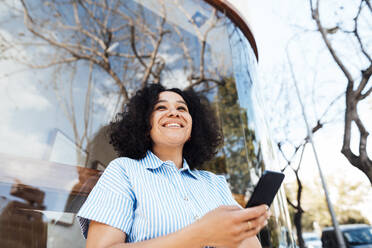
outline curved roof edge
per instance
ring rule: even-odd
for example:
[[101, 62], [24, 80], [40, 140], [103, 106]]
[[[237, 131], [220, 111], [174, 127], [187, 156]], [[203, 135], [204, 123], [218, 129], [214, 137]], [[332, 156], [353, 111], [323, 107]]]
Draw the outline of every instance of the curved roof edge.
[[251, 30], [249, 27], [248, 23], [244, 18], [240, 12], [228, 1], [226, 0], [203, 0], [213, 6], [217, 9], [225, 14], [235, 25], [239, 27], [239, 28], [246, 37], [250, 43], [252, 48], [253, 49], [256, 56], [257, 62], [258, 60], [258, 51], [255, 39]]

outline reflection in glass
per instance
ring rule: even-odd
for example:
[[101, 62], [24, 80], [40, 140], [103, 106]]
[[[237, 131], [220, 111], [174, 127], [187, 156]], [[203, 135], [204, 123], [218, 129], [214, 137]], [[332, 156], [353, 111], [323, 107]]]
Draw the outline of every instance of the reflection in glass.
[[11, 187], [9, 194], [17, 198], [12, 200], [2, 196], [0, 218], [0, 238], [2, 246], [7, 247], [46, 247], [47, 235], [47, 226], [43, 219], [42, 213], [39, 211], [45, 209], [44, 202], [45, 193], [37, 188], [22, 184], [21, 182], [16, 182]]
[[[110, 121], [125, 105], [136, 90], [150, 83], [161, 83], [167, 87], [193, 88], [214, 105], [223, 131], [225, 143], [214, 160], [204, 165], [206, 169], [225, 175], [238, 202], [244, 206], [263, 170], [275, 163], [272, 155], [270, 140], [265, 132], [255, 87], [257, 83], [256, 59], [249, 43], [236, 26], [222, 13], [203, 1], [184, 0], [68, 1], [36, 0], [18, 4], [9, 4], [7, 0], [0, 2], [2, 25], [0, 29], [0, 109], [2, 116], [0, 123], [0, 197], [1, 220], [0, 225], [0, 242], [8, 247], [17, 247], [12, 237], [25, 230], [16, 223], [22, 223], [24, 227], [33, 226], [26, 239], [37, 247], [84, 247], [84, 241], [74, 217], [107, 164], [116, 157], [107, 135], [107, 128]], [[271, 207], [276, 217], [262, 233], [271, 245], [288, 244], [288, 214], [285, 207], [285, 199], [281, 194]]]
[[[208, 92], [218, 85], [223, 84], [223, 77], [230, 74], [231, 69], [228, 46], [228, 38], [225, 31], [226, 18], [207, 4], [195, 4], [190, 1], [120, 1], [100, 2], [82, 1], [67, 3], [56, 1], [41, 0], [29, 2], [24, 5], [3, 5], [9, 10], [2, 18], [7, 35], [3, 38], [7, 55], [14, 60], [0, 62], [15, 69], [8, 75], [0, 72], [10, 83], [4, 87], [11, 94], [3, 96], [8, 105], [5, 109], [5, 127], [10, 135], [1, 139], [0, 147], [3, 152], [18, 154], [21, 147], [25, 157], [42, 158], [46, 156], [53, 161], [74, 165], [78, 164], [93, 168], [107, 163], [99, 160], [86, 158], [90, 151], [92, 141], [102, 128], [126, 103], [131, 95], [138, 89], [149, 83], [161, 83], [169, 87], [192, 87], [199, 91]], [[13, 44], [17, 44], [16, 49], [24, 51], [24, 56], [16, 56]], [[23, 133], [23, 137], [16, 141], [16, 133]], [[18, 122], [13, 132], [10, 122]], [[20, 92], [28, 94], [27, 98], [20, 96]], [[32, 146], [33, 150], [25, 149]], [[27, 12], [24, 18], [23, 11]]]
[[[247, 117], [244, 121], [243, 128], [245, 137], [252, 137], [244, 142], [248, 152], [248, 161], [252, 161], [249, 168], [250, 176], [250, 181], [245, 199], [248, 199], [253, 190], [254, 186], [265, 169], [276, 169], [277, 163], [272, 145], [263, 116], [262, 105], [260, 102], [259, 91], [257, 87], [258, 82], [256, 64], [254, 60], [254, 53], [249, 43], [242, 33], [231, 24], [228, 28], [230, 35], [230, 42], [233, 56], [232, 59], [238, 97], [242, 110]], [[270, 233], [263, 237], [269, 239], [274, 248], [279, 246], [290, 247], [295, 244], [292, 237], [291, 228], [288, 210], [286, 204], [284, 191], [280, 190], [272, 205], [271, 210], [276, 219], [269, 222], [268, 229]]]
[[87, 159], [88, 155], [87, 151], [78, 146], [75, 142], [60, 130], [55, 128], [50, 135], [49, 140], [49, 145], [50, 149], [46, 155], [45, 154], [45, 159], [50, 161], [72, 165], [85, 166]]
[[353, 245], [361, 245], [372, 244], [372, 228], [368, 227], [363, 227], [365, 228], [357, 228], [345, 231], [344, 232], [344, 237], [345, 237], [348, 244]]
[[[84, 247], [85, 243], [81, 237], [78, 222], [74, 219], [75, 214], [81, 206], [98, 179], [100, 175], [98, 171], [86, 168], [60, 164], [40, 160], [19, 158], [10, 155], [0, 154], [0, 209], [1, 213], [0, 222], [0, 239], [2, 244], [8, 244], [3, 247], [66, 247], [66, 244], [71, 244], [72, 247]], [[19, 238], [20, 233], [26, 233], [23, 238]]]

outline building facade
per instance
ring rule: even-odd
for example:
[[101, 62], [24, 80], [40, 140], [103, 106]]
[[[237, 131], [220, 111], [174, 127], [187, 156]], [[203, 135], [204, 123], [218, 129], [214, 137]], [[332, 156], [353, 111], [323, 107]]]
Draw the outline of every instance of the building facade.
[[[272, 142], [268, 134], [257, 86], [259, 82], [256, 69], [258, 54], [253, 36], [247, 24], [235, 9], [227, 1], [207, 0], [156, 0], [66, 1], [38, 0], [21, 2], [7, 1], [0, 3], [0, 79], [0, 243], [5, 247], [86, 247], [75, 215], [110, 160], [117, 157], [108, 141], [106, 130], [109, 123], [123, 108], [135, 91], [150, 83], [160, 83], [167, 87], [192, 88], [204, 96], [214, 107], [224, 134], [224, 145], [213, 160], [205, 165], [208, 170], [225, 175], [236, 200], [244, 207], [264, 169], [278, 170]], [[259, 236], [263, 247], [294, 247], [285, 195], [282, 188], [270, 208], [274, 216]]]

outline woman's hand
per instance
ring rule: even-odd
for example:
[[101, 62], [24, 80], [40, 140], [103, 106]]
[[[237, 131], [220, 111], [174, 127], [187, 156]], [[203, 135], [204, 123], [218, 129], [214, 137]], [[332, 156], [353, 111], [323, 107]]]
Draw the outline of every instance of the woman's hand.
[[237, 247], [245, 240], [256, 235], [267, 223], [267, 219], [269, 218], [270, 214], [266, 205], [261, 205], [259, 206], [250, 208], [242, 209], [235, 206], [222, 206], [208, 213], [195, 223], [199, 228], [202, 241], [204, 246], [231, 247]]

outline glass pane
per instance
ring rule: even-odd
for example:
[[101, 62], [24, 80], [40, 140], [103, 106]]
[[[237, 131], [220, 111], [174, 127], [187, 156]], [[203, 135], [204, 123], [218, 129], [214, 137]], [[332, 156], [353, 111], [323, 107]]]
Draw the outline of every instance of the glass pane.
[[[214, 106], [224, 133], [225, 143], [213, 160], [205, 164], [204, 168], [226, 176], [237, 201], [244, 206], [264, 169], [276, 166], [269, 137], [266, 132], [257, 92], [256, 59], [248, 41], [234, 24], [222, 13], [203, 1], [186, 0], [66, 1], [41, 0], [21, 2], [8, 0], [0, 2], [0, 109], [2, 116], [0, 123], [0, 241], [4, 247], [51, 247], [85, 247], [75, 215], [109, 162], [118, 156], [109, 143], [107, 134], [109, 122], [121, 111], [135, 91], [150, 83], [161, 83], [167, 87], [192, 88], [202, 95]], [[277, 217], [261, 235], [267, 235], [273, 244], [287, 244], [289, 229], [285, 198], [282, 191], [273, 204], [274, 213]]]
[[168, 87], [193, 87], [204, 94], [208, 99], [213, 100], [216, 93], [216, 86], [223, 83], [224, 78], [231, 75], [231, 62], [225, 27], [226, 18], [209, 5], [186, 1], [83, 1], [73, 2], [40, 0], [27, 2], [25, 6], [11, 1], [0, 2], [1, 14], [1, 46], [0, 69], [1, 84], [0, 88], [2, 119], [0, 123], [0, 164], [2, 168], [0, 175], [1, 208], [0, 233], [1, 243], [8, 247], [17, 247], [25, 244], [29, 247], [85, 247], [75, 216], [100, 174], [96, 169], [102, 170], [116, 155], [107, 140], [107, 125], [116, 113], [120, 111], [133, 93], [146, 84], [160, 82]]
[[370, 228], [357, 228], [359, 229], [349, 230], [345, 231], [344, 234], [345, 237], [348, 244], [349, 243], [351, 245], [357, 245], [372, 244], [372, 229]]
[[[232, 55], [233, 67], [236, 84], [239, 108], [241, 109], [241, 123], [240, 128], [243, 133], [241, 134], [244, 138], [247, 160], [246, 173], [250, 173], [245, 182], [237, 183], [245, 186], [246, 191], [241, 192], [235, 191], [241, 198], [244, 197], [244, 203], [246, 203], [264, 170], [278, 170], [278, 165], [271, 140], [269, 136], [259, 93], [256, 58], [252, 49], [249, 43], [240, 30], [233, 25], [228, 26]], [[276, 220], [270, 219], [268, 226], [263, 229], [260, 234], [262, 246], [285, 247], [294, 245], [291, 230], [289, 215], [286, 203], [284, 190], [281, 188], [278, 193], [272, 204], [271, 210], [277, 218]], [[236, 171], [236, 173], [243, 176], [244, 172]], [[233, 171], [240, 167], [234, 166]]]

